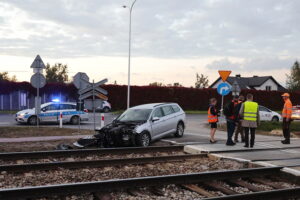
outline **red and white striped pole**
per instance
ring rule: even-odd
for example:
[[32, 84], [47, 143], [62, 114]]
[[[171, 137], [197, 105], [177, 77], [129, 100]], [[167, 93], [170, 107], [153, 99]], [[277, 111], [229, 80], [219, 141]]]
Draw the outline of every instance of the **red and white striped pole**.
[[63, 124], [62, 121], [63, 123], [62, 117], [63, 119], [63, 115], [61, 111], [60, 114], [59, 121], [60, 119], [59, 124], [59, 125], [61, 129]]
[[101, 119], [100, 124], [100, 128], [104, 127], [105, 118], [104, 113], [101, 113]]

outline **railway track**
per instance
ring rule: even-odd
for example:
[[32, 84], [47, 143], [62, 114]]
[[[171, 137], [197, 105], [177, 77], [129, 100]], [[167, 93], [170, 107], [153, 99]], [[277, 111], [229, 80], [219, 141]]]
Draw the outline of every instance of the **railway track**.
[[59, 157], [78, 156], [99, 155], [109, 154], [112, 155], [117, 155], [135, 153], [145, 153], [162, 152], [179, 151], [183, 151], [184, 146], [178, 145], [174, 146], [164, 146], [140, 147], [118, 148], [93, 149], [87, 149], [65, 150], [48, 151], [26, 152], [18, 152], [0, 153], [0, 160], [6, 160], [27, 159], [39, 159], [49, 157]]
[[[62, 196], [86, 193], [91, 193], [98, 194], [125, 191], [135, 190], [136, 195], [139, 195], [139, 188], [165, 187], [169, 185], [175, 185], [200, 195], [203, 199], [210, 200], [216, 199], [220, 200], [231, 199], [256, 199], [291, 199], [300, 197], [300, 187], [296, 186], [291, 188], [287, 188], [275, 183], [270, 177], [277, 177], [282, 173], [281, 171], [282, 167], [266, 167], [264, 168], [245, 169], [222, 171], [214, 171], [189, 174], [181, 174], [161, 176], [144, 177], [124, 179], [77, 183], [31, 187], [4, 189], [0, 189], [0, 199], [9, 200], [44, 197]], [[246, 188], [247, 192], [242, 192], [240, 193], [227, 186], [229, 185], [233, 185]], [[265, 185], [269, 187], [269, 189], [263, 189], [252, 183]], [[217, 191], [225, 196], [216, 195], [211, 191]], [[161, 192], [156, 192], [154, 196]]]
[[166, 162], [173, 162], [184, 161], [188, 159], [195, 159], [200, 158], [207, 157], [207, 154], [188, 154], [184, 155], [180, 155], [160, 156], [145, 157], [131, 158], [105, 159], [101, 160], [77, 161], [52, 162], [33, 163], [25, 164], [0, 165], [0, 171], [13, 172], [19, 172], [39, 170], [50, 170], [60, 168], [76, 169], [77, 168], [98, 167], [115, 166], [119, 166], [133, 164], [159, 163]]

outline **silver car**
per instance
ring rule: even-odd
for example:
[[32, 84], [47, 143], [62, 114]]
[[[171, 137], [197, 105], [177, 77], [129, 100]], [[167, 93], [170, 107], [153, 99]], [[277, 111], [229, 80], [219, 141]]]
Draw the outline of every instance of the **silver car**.
[[79, 140], [76, 144], [76, 146], [83, 147], [90, 145], [96, 145], [102, 147], [127, 146], [143, 146], [145, 147], [149, 145], [151, 141], [173, 134], [176, 137], [183, 137], [185, 126], [185, 113], [177, 103], [155, 103], [153, 104], [147, 104], [134, 107], [128, 109], [118, 117], [111, 123], [98, 130], [98, 133], [91, 138]]

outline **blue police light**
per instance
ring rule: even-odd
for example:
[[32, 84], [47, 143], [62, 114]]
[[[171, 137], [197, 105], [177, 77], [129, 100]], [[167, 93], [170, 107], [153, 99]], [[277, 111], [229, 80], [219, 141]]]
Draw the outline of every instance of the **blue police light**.
[[60, 99], [59, 98], [56, 98], [52, 99], [52, 102], [60, 102]]

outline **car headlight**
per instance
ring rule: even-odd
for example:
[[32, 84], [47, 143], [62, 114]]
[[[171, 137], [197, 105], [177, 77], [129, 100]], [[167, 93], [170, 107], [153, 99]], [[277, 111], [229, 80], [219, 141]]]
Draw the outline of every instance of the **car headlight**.
[[22, 114], [18, 114], [18, 116], [22, 117], [26, 114], [24, 113], [20, 113]]

